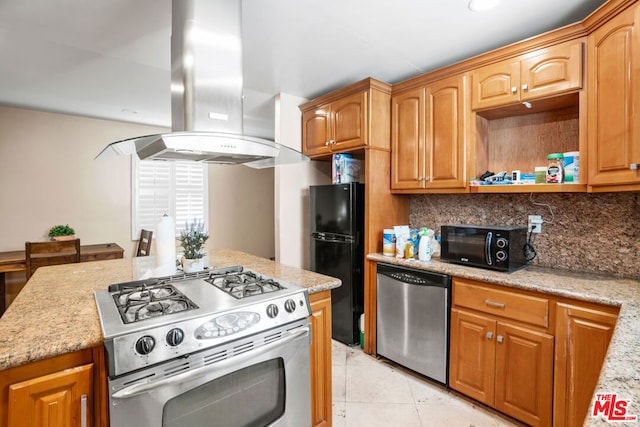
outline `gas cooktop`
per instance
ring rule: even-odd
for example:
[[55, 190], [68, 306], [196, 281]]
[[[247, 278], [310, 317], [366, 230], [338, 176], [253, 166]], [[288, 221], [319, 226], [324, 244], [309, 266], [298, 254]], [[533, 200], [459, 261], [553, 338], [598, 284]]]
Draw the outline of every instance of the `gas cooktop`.
[[151, 364], [223, 343], [308, 317], [311, 313], [306, 289], [238, 266], [222, 269], [215, 269], [111, 285], [107, 290], [95, 292], [95, 297], [109, 359], [109, 375], [118, 375]]

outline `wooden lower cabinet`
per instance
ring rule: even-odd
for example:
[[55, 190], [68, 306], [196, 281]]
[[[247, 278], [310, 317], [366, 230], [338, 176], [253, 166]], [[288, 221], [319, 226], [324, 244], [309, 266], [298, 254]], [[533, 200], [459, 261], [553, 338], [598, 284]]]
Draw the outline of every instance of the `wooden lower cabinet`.
[[499, 320], [488, 315], [472, 313], [463, 309], [453, 308], [451, 315], [450, 387], [460, 392], [501, 411], [532, 426], [547, 426], [551, 424], [553, 380], [553, 336], [545, 333]]
[[0, 371], [0, 427], [21, 427], [30, 426], [64, 427], [105, 426], [109, 424], [106, 415], [106, 395], [102, 378], [106, 378], [106, 373], [101, 364], [104, 349], [100, 346], [69, 353]]
[[574, 304], [558, 303], [556, 309], [557, 319], [556, 342], [555, 389], [554, 426], [563, 427], [582, 426], [591, 402], [617, 318], [617, 308], [590, 307]]
[[331, 308], [331, 290], [311, 294], [309, 297], [312, 314], [310, 319], [312, 330], [312, 342], [310, 350], [311, 372], [311, 406], [312, 426], [332, 426], [332, 353], [331, 330], [332, 325]]
[[93, 364], [88, 364], [79, 367], [73, 368], [14, 384], [9, 387], [8, 427], [43, 427], [56, 426], [85, 427], [91, 425], [92, 381], [92, 372]]

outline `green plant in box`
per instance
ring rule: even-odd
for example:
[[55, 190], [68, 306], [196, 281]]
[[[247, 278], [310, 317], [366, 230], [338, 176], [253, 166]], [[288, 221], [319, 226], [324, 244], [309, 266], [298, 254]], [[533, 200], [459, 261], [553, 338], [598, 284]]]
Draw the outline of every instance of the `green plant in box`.
[[185, 259], [196, 259], [203, 258], [205, 254], [203, 251], [205, 244], [209, 237], [207, 233], [204, 229], [204, 224], [200, 221], [195, 221], [190, 223], [186, 222], [184, 230], [182, 230], [178, 239], [182, 248], [184, 249], [184, 255]]
[[51, 228], [48, 233], [49, 238], [50, 237], [69, 236], [75, 235], [75, 230], [67, 224], [68, 225], [56, 225]]

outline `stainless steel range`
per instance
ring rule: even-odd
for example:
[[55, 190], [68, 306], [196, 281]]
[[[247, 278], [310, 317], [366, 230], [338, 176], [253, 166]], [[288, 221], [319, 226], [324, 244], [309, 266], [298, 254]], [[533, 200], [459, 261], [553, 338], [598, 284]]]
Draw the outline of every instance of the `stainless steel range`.
[[241, 267], [226, 268], [111, 285], [108, 290], [96, 292], [95, 296], [100, 316], [108, 362], [110, 418], [111, 426], [178, 426], [183, 427], [209, 425], [222, 426], [297, 426], [310, 425], [310, 383], [309, 348], [311, 337], [308, 318], [311, 314], [306, 289], [284, 282]]

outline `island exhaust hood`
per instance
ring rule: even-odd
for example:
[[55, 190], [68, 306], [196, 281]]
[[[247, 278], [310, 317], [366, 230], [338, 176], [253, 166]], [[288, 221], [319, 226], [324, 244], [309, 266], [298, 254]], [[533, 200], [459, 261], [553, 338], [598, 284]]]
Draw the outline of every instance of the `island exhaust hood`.
[[140, 159], [168, 160], [186, 160], [225, 164], [241, 164], [256, 168], [262, 168], [308, 160], [307, 156], [287, 147], [269, 140], [243, 134], [243, 92], [241, 21], [241, 0], [172, 0], [171, 73], [171, 107], [172, 133], [148, 135], [115, 142], [108, 145], [95, 159], [116, 155], [137, 154]]

